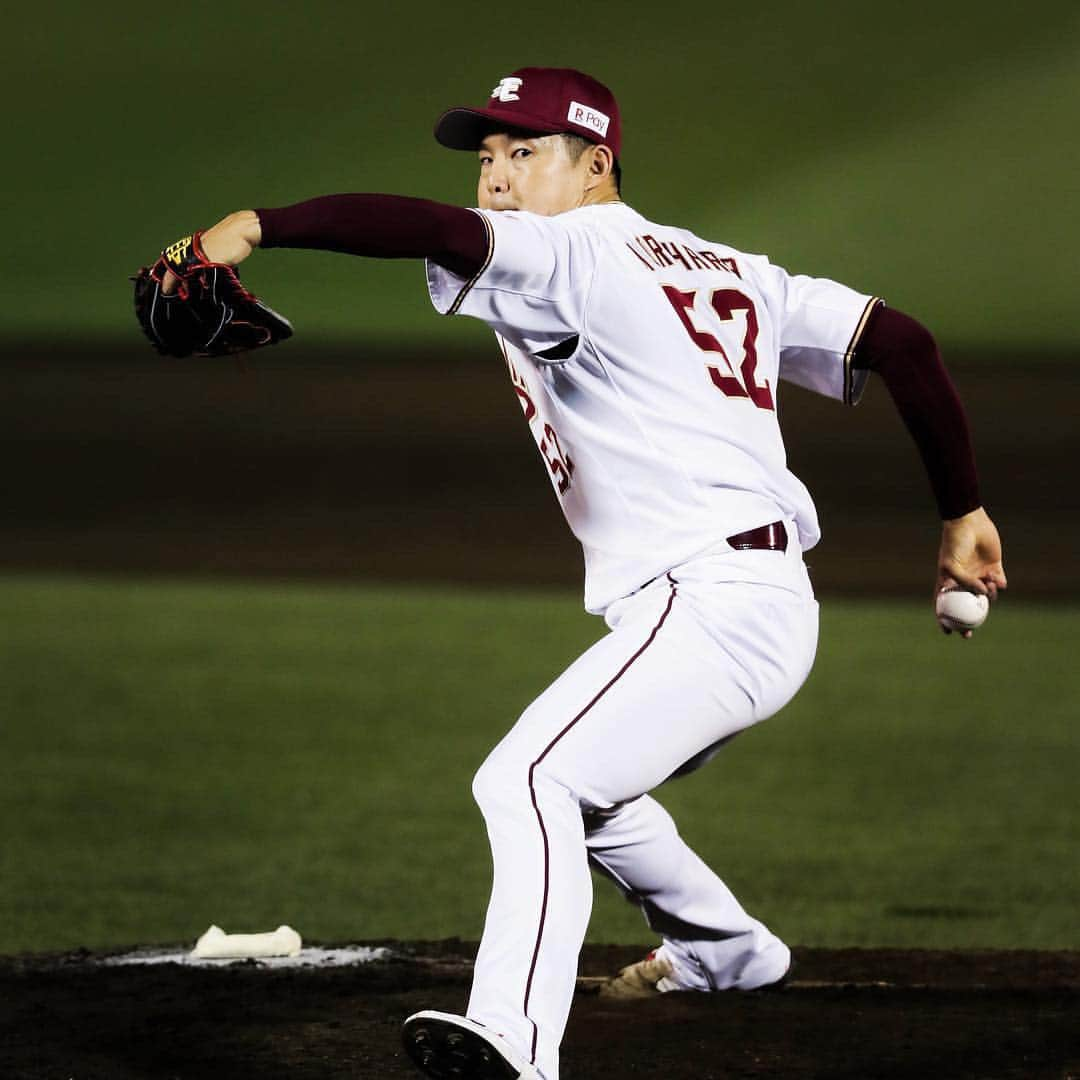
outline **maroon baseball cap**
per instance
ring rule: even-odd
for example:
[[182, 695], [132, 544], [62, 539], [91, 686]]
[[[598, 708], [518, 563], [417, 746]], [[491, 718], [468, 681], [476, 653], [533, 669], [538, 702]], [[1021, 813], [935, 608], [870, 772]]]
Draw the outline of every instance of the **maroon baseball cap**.
[[435, 124], [435, 137], [445, 147], [461, 150], [476, 150], [487, 134], [507, 128], [546, 133], [571, 133], [609, 147], [617, 159], [621, 152], [621, 124], [617, 102], [609, 89], [591, 76], [570, 68], [525, 67], [499, 80], [485, 108], [455, 107], [445, 112]]

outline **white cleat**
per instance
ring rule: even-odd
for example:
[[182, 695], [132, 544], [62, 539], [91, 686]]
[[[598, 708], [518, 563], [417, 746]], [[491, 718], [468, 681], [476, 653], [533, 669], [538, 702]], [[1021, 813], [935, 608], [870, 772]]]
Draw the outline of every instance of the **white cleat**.
[[405, 1050], [413, 1062], [422, 1072], [436, 1080], [544, 1080], [538, 1070], [522, 1057], [500, 1036], [477, 1022], [462, 1016], [429, 1010], [416, 1013], [404, 1022], [402, 1036]]

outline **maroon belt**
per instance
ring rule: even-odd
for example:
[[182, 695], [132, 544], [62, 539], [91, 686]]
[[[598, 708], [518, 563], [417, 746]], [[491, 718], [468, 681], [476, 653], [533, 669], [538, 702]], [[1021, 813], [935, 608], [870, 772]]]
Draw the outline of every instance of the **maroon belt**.
[[786, 551], [788, 543], [787, 531], [783, 522], [777, 521], [770, 524], [736, 534], [727, 538], [727, 542], [734, 550], [771, 550]]
[[[730, 536], [725, 541], [735, 550], [771, 550], [786, 551], [788, 544], [787, 529], [782, 521], [776, 522]], [[643, 584], [635, 593], [645, 588], [659, 578], [653, 578]], [[671, 580], [670, 572], [667, 577]]]

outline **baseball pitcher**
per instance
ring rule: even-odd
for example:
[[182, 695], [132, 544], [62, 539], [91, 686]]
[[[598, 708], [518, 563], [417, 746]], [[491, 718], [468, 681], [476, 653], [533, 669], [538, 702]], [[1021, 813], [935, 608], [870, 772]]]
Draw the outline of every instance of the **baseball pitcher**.
[[233, 269], [259, 247], [315, 248], [383, 258], [424, 258], [430, 297], [438, 313], [478, 317], [491, 327], [552, 488], [585, 555], [585, 607], [605, 619], [609, 631], [531, 704], [478, 770], [472, 787], [490, 836], [495, 876], [470, 998], [463, 1016], [423, 1011], [405, 1021], [404, 1042], [412, 1061], [430, 1077], [558, 1078], [559, 1053], [591, 905], [591, 866], [637, 902], [661, 943], [648, 957], [614, 977], [606, 990], [617, 997], [681, 991], [752, 990], [781, 982], [791, 966], [788, 945], [744, 908], [719, 877], [681, 838], [670, 815], [648, 794], [666, 780], [700, 766], [735, 734], [781, 710], [807, 678], [816, 652], [818, 610], [802, 557], [821, 535], [808, 489], [788, 470], [776, 409], [783, 379], [853, 405], [872, 371], [884, 381], [922, 456], [943, 522], [935, 591], [960, 587], [993, 599], [1006, 584], [997, 531], [981, 504], [966, 417], [929, 331], [877, 298], [829, 280], [790, 274], [765, 258], [642, 216], [620, 198], [622, 134], [617, 100], [604, 85], [575, 69], [523, 68], [498, 81], [484, 107], [449, 109], [435, 125], [441, 145], [472, 154], [479, 174], [476, 209], [388, 195], [334, 194], [283, 208], [240, 211], [171, 248], [136, 284], [139, 319], [157, 348], [178, 354], [234, 351], [287, 338], [290, 325], [240, 286]]

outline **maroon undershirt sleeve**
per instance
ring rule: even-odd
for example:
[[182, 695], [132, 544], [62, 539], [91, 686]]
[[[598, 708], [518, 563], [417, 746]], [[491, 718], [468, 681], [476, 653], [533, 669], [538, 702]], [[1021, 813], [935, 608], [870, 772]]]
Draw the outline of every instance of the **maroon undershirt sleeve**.
[[914, 319], [879, 303], [871, 314], [853, 356], [856, 367], [873, 369], [883, 379], [895, 404], [923, 459], [942, 519], [957, 518], [981, 506], [973, 449], [966, 415], [955, 388], [943, 365], [936, 342], [930, 332]]
[[315, 198], [286, 207], [256, 209], [262, 232], [261, 246], [304, 248], [383, 258], [429, 258], [462, 277], [470, 278], [480, 270], [488, 256], [488, 233], [482, 218], [472, 210], [416, 198], [379, 194], [337, 194]]

